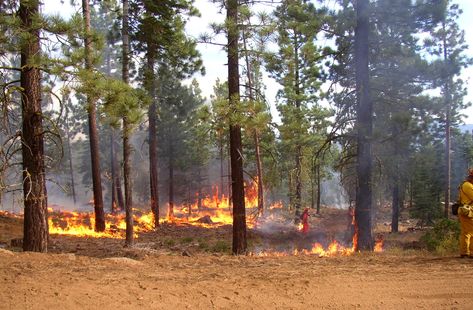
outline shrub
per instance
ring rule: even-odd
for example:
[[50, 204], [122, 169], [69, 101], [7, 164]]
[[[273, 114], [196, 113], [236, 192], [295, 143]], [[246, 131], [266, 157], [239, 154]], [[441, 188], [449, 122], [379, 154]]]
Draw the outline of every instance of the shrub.
[[168, 239], [170, 238], [164, 240], [164, 244], [169, 247], [171, 247], [175, 245], [175, 241], [172, 239]]
[[230, 250], [230, 246], [226, 241], [220, 240], [215, 243], [215, 244], [212, 248], [212, 252], [229, 252]]
[[439, 254], [444, 254], [453, 253], [458, 251], [460, 228], [459, 222], [454, 220], [448, 219], [441, 219], [436, 222], [432, 229], [428, 231], [425, 235], [421, 237], [421, 241], [426, 247], [430, 251], [435, 252]]
[[181, 238], [180, 243], [182, 244], [186, 244], [191, 243], [194, 239], [191, 237], [183, 237], [185, 238]]

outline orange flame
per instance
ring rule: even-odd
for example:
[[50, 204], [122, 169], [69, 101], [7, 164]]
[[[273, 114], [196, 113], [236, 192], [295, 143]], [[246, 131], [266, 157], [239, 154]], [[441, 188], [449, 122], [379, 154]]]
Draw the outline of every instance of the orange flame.
[[[105, 238], [123, 238], [123, 232], [126, 228], [125, 215], [123, 214], [114, 215], [110, 214], [106, 214], [106, 230], [103, 232], [97, 232], [94, 230], [95, 224], [95, 218], [93, 213], [89, 212], [54, 211], [50, 208], [48, 208], [50, 214], [48, 218], [49, 233], [54, 234], [77, 236], [82, 237]], [[146, 213], [142, 213], [138, 210], [134, 210], [134, 227], [135, 233], [153, 230], [153, 224], [154, 218], [152, 212]]]
[[[209, 228], [216, 228], [226, 225], [232, 225], [233, 219], [229, 198], [223, 194], [219, 195], [219, 189], [215, 185], [212, 189], [212, 194], [202, 198], [199, 205], [197, 201], [191, 204], [173, 206], [173, 213], [168, 212], [166, 220], [177, 225], [182, 224], [198, 226]], [[123, 232], [126, 228], [125, 217], [123, 214], [113, 215], [106, 215], [107, 228], [105, 232], [94, 232], [95, 220], [93, 213], [83, 212], [55, 211], [51, 208], [48, 208], [50, 215], [49, 220], [49, 233], [57, 234], [94, 237], [123, 238]], [[135, 233], [149, 231], [154, 228], [154, 218], [152, 212], [144, 213], [139, 210], [134, 210]], [[257, 193], [257, 184], [254, 182], [245, 186], [245, 204], [247, 211], [257, 207], [258, 196]], [[247, 226], [252, 227], [255, 225], [248, 219]]]
[[[171, 217], [168, 213], [167, 221], [177, 224], [182, 223], [205, 227], [217, 228], [224, 225], [233, 225], [233, 218], [231, 204], [229, 197], [224, 194], [219, 194], [219, 190], [218, 186], [213, 186], [211, 194], [201, 197], [199, 203], [199, 194], [195, 194], [195, 201], [191, 204], [173, 207], [173, 213]], [[257, 208], [258, 204], [258, 193], [257, 189], [258, 185], [255, 181], [249, 184], [245, 183], [245, 206], [248, 215], [254, 212]], [[249, 216], [247, 216], [247, 226], [251, 228], [256, 225]], [[270, 206], [269, 208], [282, 208], [282, 202], [278, 202]], [[206, 221], [202, 221], [205, 217]]]
[[376, 252], [383, 252], [384, 240], [384, 236], [381, 234], [379, 234], [376, 236], [375, 243], [373, 251]]

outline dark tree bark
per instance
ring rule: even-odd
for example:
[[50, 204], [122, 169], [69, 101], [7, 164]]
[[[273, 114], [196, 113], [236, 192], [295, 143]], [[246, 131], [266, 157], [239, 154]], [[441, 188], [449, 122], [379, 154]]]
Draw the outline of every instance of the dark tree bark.
[[[130, 247], [133, 246], [133, 211], [132, 207], [133, 203], [132, 198], [131, 162], [131, 152], [132, 148], [130, 143], [131, 127], [126, 116], [123, 116], [123, 146], [124, 176], [125, 198], [126, 224], [126, 239], [125, 244]], [[129, 84], [129, 41], [128, 18], [129, 4], [128, 0], [123, 0], [122, 35], [123, 46], [122, 55], [123, 66], [122, 69], [122, 79], [125, 83]]]
[[369, 94], [369, 43], [368, 39], [369, 29], [369, 0], [357, 0], [356, 5], [356, 9], [355, 48], [356, 87], [357, 109], [357, 170], [358, 184], [356, 197], [357, 201], [355, 215], [357, 235], [356, 250], [373, 250], [373, 241], [371, 232], [372, 192], [372, 148], [371, 144], [372, 130], [372, 103]]
[[398, 232], [399, 215], [400, 209], [400, 200], [399, 189], [400, 187], [399, 182], [396, 181], [393, 188], [392, 197], [392, 215], [391, 232]]
[[[294, 205], [294, 194], [293, 177], [291, 172], [289, 172], [288, 175], [288, 194], [289, 206], [293, 207]], [[283, 177], [282, 179], [284, 179]]]
[[[302, 203], [302, 147], [298, 141], [296, 146], [295, 163], [295, 195], [294, 199], [295, 213], [295, 217], [294, 221], [296, 225], [300, 223]], [[299, 43], [297, 39], [297, 31], [293, 31], [295, 32], [294, 39], [294, 43], [295, 79], [294, 84], [296, 97], [295, 104], [296, 109], [299, 111], [301, 107], [301, 102], [299, 98], [301, 92], [300, 88], [299, 55]]]
[[23, 251], [48, 252], [48, 221], [47, 198], [45, 179], [44, 150], [41, 99], [40, 70], [34, 63], [34, 58], [40, 54], [40, 31], [33, 25], [33, 21], [39, 10], [39, 0], [32, 1], [20, 1], [19, 13], [23, 29], [29, 33], [30, 39], [26, 42], [22, 42], [21, 55], [21, 86], [23, 91], [21, 99], [22, 107], [22, 153], [24, 208], [24, 228]]
[[233, 187], [232, 181], [232, 177], [231, 168], [232, 170], [231, 162], [230, 147], [228, 144], [228, 151], [227, 170], [227, 186], [228, 198], [228, 202], [229, 212], [232, 212], [232, 185]]
[[[198, 184], [197, 201], [197, 205], [198, 211], [200, 211], [202, 207], [202, 181], [201, 170], [202, 169], [198, 168]], [[223, 193], [223, 186], [221, 190]]]
[[76, 200], [75, 183], [74, 176], [73, 164], [72, 155], [71, 144], [71, 140], [68, 122], [66, 119], [65, 126], [65, 131], [66, 135], [68, 152], [69, 160], [69, 164], [71, 183], [71, 187], [74, 205], [75, 205], [77, 201]]
[[255, 145], [255, 157], [257, 170], [258, 202], [258, 213], [261, 217], [263, 215], [265, 206], [264, 205], [264, 189], [263, 170], [261, 157], [260, 144], [260, 138], [258, 133], [255, 129], [254, 137]]
[[[232, 190], [233, 214], [233, 238], [232, 251], [234, 255], [238, 255], [245, 254], [247, 250], [246, 225], [246, 215], [244, 195], [243, 164], [241, 134], [241, 127], [237, 124], [230, 124], [230, 148], [231, 168]], [[229, 99], [231, 107], [237, 105], [240, 99], [239, 84], [238, 43], [239, 34], [238, 25], [238, 0], [228, 0], [227, 4], [228, 42], [228, 77]]]
[[316, 173], [316, 167], [314, 159], [312, 162], [311, 173], [310, 181], [311, 197], [311, 209], [314, 209], [315, 207], [315, 191]]
[[125, 201], [126, 221], [126, 246], [133, 246], [133, 212], [132, 205], [133, 207], [132, 194], [131, 166], [131, 145], [129, 140], [130, 132], [130, 125], [128, 122], [127, 117], [124, 117], [123, 120], [123, 143], [124, 173]]
[[391, 232], [398, 232], [399, 221], [400, 207], [402, 199], [400, 193], [401, 184], [400, 167], [401, 150], [399, 138], [400, 130], [395, 124], [391, 133], [394, 138], [395, 136], [394, 145], [394, 149], [393, 154], [395, 162], [394, 170], [390, 178], [392, 182], [392, 211]]
[[300, 223], [301, 212], [302, 204], [302, 181], [301, 177], [302, 163], [302, 149], [301, 145], [296, 147], [295, 166], [295, 191], [294, 200], [295, 214], [294, 223], [296, 224]]
[[157, 105], [155, 95], [156, 91], [154, 67], [155, 67], [155, 46], [150, 42], [148, 42], [146, 84], [148, 93], [152, 99], [152, 103], [149, 107], [148, 113], [149, 125], [149, 156], [150, 178], [150, 200], [151, 206], [150, 206], [154, 216], [154, 224], [155, 228], [159, 228], [159, 203], [158, 180], [158, 174], [157, 133]]
[[118, 209], [117, 194], [114, 180], [115, 180], [114, 176], [114, 172], [113, 163], [111, 168], [112, 172], [112, 178], [111, 191], [112, 195], [111, 200], [111, 204], [110, 213], [114, 215], [118, 213]]
[[[124, 199], [122, 190], [121, 185], [121, 176], [117, 157], [116, 144], [116, 134], [115, 130], [111, 127], [110, 140], [111, 156], [110, 158], [111, 162], [110, 162], [112, 178], [112, 186], [111, 190], [112, 194], [111, 211], [114, 215], [119, 211], [124, 211]], [[113, 40], [108, 40], [107, 43], [109, 43], [105, 46], [106, 62], [106, 72], [108, 76], [111, 76], [111, 56], [110, 47], [114, 44]]]
[[224, 158], [224, 151], [223, 134], [222, 134], [219, 139], [219, 143], [220, 163], [220, 181], [221, 185], [220, 192], [221, 190], [220, 199], [222, 199], [223, 198], [225, 185]]
[[[93, 98], [89, 94], [87, 97], [87, 105], [88, 115], [90, 151], [91, 153], [92, 177], [94, 198], [95, 224], [95, 230], [100, 232], [105, 230], [105, 219], [104, 212], [102, 191], [99, 146], [99, 140], [96, 121], [96, 106]], [[92, 60], [90, 55], [92, 50], [92, 44], [90, 36], [90, 9], [88, 0], [82, 0], [82, 6], [85, 32], [84, 43], [85, 67], [88, 71], [92, 69]]]
[[117, 153], [115, 145], [116, 144], [115, 139], [115, 135], [113, 131], [110, 136], [111, 150], [111, 163], [112, 185], [112, 205], [111, 207], [112, 213], [116, 213], [120, 211], [124, 210], [124, 200], [123, 193], [121, 187], [121, 182], [120, 171], [118, 163], [118, 160], [116, 155]]
[[316, 213], [319, 214], [320, 214], [321, 201], [321, 179], [320, 168], [320, 164], [317, 164], [316, 167], [316, 176], [317, 192], [316, 197], [317, 195], [316, 208]]
[[[451, 126], [451, 111], [450, 88], [450, 78], [444, 83], [444, 99], [446, 108], [445, 123], [445, 133], [446, 137], [445, 150], [445, 191], [444, 212], [444, 216], [448, 219], [449, 214], [451, 195], [451, 134], [450, 130]], [[446, 37], [446, 25], [444, 20], [442, 24], [443, 30], [443, 54], [444, 62], [447, 63], [448, 61], [447, 38]]]
[[168, 210], [169, 218], [173, 219], [174, 217], [174, 165], [173, 156], [174, 158], [172, 141], [170, 141], [169, 144], [169, 195], [169, 199]]

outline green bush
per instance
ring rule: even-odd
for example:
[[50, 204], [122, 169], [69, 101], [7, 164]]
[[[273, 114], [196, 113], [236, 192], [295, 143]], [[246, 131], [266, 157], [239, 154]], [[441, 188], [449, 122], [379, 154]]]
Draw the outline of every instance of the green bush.
[[460, 226], [458, 221], [447, 219], [441, 219], [436, 222], [432, 229], [427, 232], [423, 237], [422, 235], [421, 241], [426, 247], [430, 251], [435, 252], [439, 254], [446, 254], [453, 253], [458, 251], [459, 242]]
[[181, 238], [180, 243], [182, 244], [186, 244], [191, 243], [194, 239], [191, 237], [183, 237], [185, 238]]
[[207, 242], [203, 241], [202, 241], [200, 242], [199, 243], [199, 249], [204, 251], [208, 251], [209, 249], [209, 244]]
[[214, 244], [214, 245], [211, 250], [213, 252], [229, 252], [230, 250], [230, 246], [226, 241], [220, 240]]
[[175, 241], [172, 239], [169, 238], [164, 240], [164, 244], [169, 247], [171, 247], [175, 245]]

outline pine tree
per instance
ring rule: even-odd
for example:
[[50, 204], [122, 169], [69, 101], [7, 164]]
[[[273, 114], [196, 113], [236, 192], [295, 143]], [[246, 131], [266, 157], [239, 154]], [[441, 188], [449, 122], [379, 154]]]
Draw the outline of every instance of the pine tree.
[[356, 88], [357, 110], [357, 173], [358, 183], [356, 197], [357, 201], [355, 211], [355, 215], [358, 241], [355, 248], [358, 250], [372, 250], [373, 246], [371, 231], [372, 187], [372, 149], [371, 145], [373, 108], [370, 96], [369, 75], [369, 44], [368, 40], [369, 34], [369, 0], [357, 0], [356, 5], [355, 52]]
[[[158, 180], [158, 144], [156, 127], [157, 123], [157, 87], [157, 82], [159, 78], [156, 73], [160, 66], [167, 66], [180, 77], [184, 78], [197, 71], [202, 69], [202, 62], [195, 46], [195, 42], [187, 37], [184, 33], [185, 21], [181, 15], [196, 15], [198, 11], [192, 6], [190, 1], [172, 1], [157, 3], [153, 1], [134, 2], [133, 12], [137, 15], [137, 31], [133, 37], [136, 42], [136, 49], [146, 53], [147, 62], [144, 67], [144, 86], [152, 100], [148, 110], [149, 128], [148, 142], [149, 148], [150, 182], [150, 201], [155, 220], [155, 227], [159, 227], [159, 203]], [[146, 13], [141, 16], [142, 11]], [[161, 34], [156, 37], [156, 33]]]
[[[242, 54], [244, 59], [245, 89], [246, 99], [244, 103], [244, 109], [248, 116], [244, 125], [244, 132], [248, 132], [251, 137], [254, 150], [254, 159], [255, 163], [257, 191], [258, 195], [257, 216], [263, 215], [264, 209], [264, 192], [265, 184], [263, 176], [263, 157], [261, 145], [261, 140], [265, 130], [269, 130], [269, 124], [271, 121], [271, 116], [269, 110], [269, 106], [266, 101], [264, 95], [265, 87], [263, 81], [263, 57], [272, 27], [268, 14], [263, 13], [257, 14], [256, 19], [249, 6], [240, 6], [240, 15], [243, 22], [242, 29]], [[245, 134], [242, 139], [245, 143]]]
[[283, 104], [277, 105], [282, 117], [282, 124], [279, 128], [285, 152], [294, 156], [294, 164], [289, 173], [289, 195], [295, 210], [294, 222], [299, 223], [301, 214], [303, 190], [304, 148], [309, 146], [311, 138], [309, 131], [311, 125], [308, 116], [312, 113], [309, 111], [320, 109], [317, 102], [321, 94], [320, 87], [323, 81], [322, 66], [321, 62], [330, 51], [330, 49], [315, 45], [315, 41], [324, 23], [326, 13], [324, 9], [316, 9], [312, 3], [304, 1], [283, 1], [281, 5], [276, 9], [275, 13], [277, 28], [277, 39], [278, 49], [277, 53], [269, 55], [267, 69], [283, 88], [278, 95]]
[[[131, 122], [127, 113], [122, 115], [123, 149], [123, 169], [125, 193], [126, 228], [126, 245], [131, 247], [133, 244], [133, 210], [131, 168], [131, 156], [132, 148], [130, 143], [131, 131]], [[129, 45], [129, 4], [128, 0], [122, 0], [123, 8], [122, 15], [122, 80], [125, 84], [129, 85], [129, 60], [130, 56]]]
[[[246, 253], [247, 248], [246, 227], [246, 218], [243, 170], [243, 164], [241, 134], [241, 129], [240, 124], [231, 122], [230, 125], [230, 150], [231, 166], [232, 188], [233, 220], [233, 236], [232, 251], [234, 255], [240, 255]], [[240, 102], [240, 91], [239, 87], [240, 83], [239, 64], [239, 39], [240, 35], [238, 15], [238, 0], [227, 0], [227, 18], [226, 16], [227, 33], [228, 83], [230, 114], [237, 113], [237, 108]]]
[[44, 151], [41, 97], [40, 72], [38, 65], [38, 57], [40, 53], [40, 30], [35, 21], [39, 12], [39, 1], [20, 1], [19, 15], [23, 29], [25, 29], [24, 40], [21, 44], [21, 87], [23, 91], [21, 98], [22, 106], [22, 150], [24, 207], [24, 228], [23, 251], [47, 252], [48, 246], [48, 220], [46, 182], [44, 159]]
[[[98, 3], [99, 7], [93, 5], [91, 15], [91, 23], [93, 28], [100, 34], [105, 37], [106, 43], [103, 50], [103, 62], [98, 65], [99, 70], [103, 72], [109, 77], [117, 77], [121, 65], [118, 61], [121, 57], [118, 49], [111, 48], [120, 41], [120, 24], [118, 16], [120, 10], [119, 5], [116, 0], [108, 0]], [[117, 137], [117, 133], [115, 128], [110, 128], [106, 131], [109, 132], [110, 150], [110, 158], [111, 200], [111, 212], [114, 213], [125, 209], [125, 205], [121, 183], [121, 175], [119, 167], [119, 163]]]
[[[95, 230], [100, 232], [105, 230], [105, 219], [103, 205], [100, 162], [99, 155], [99, 139], [97, 130], [96, 107], [95, 99], [91, 94], [87, 94], [87, 102], [86, 104], [88, 112], [89, 133], [92, 169], [92, 176], [94, 196], [95, 226]], [[91, 71], [93, 65], [91, 53], [92, 53], [92, 43], [90, 35], [90, 11], [89, 0], [82, 0], [82, 7], [84, 22], [84, 54], [85, 70]]]
[[457, 4], [453, 4], [451, 0], [433, 1], [418, 1], [417, 5], [424, 5], [426, 8], [425, 12], [430, 18], [427, 19], [426, 30], [430, 35], [425, 41], [426, 50], [438, 59], [434, 62], [435, 70], [434, 80], [441, 89], [444, 105], [441, 117], [441, 121], [444, 127], [445, 137], [444, 194], [444, 216], [448, 218], [450, 201], [451, 167], [451, 129], [454, 124], [458, 122], [459, 116], [459, 111], [465, 108], [465, 104], [463, 100], [465, 93], [463, 81], [457, 77], [461, 73], [461, 69], [472, 63], [472, 59], [465, 56], [464, 52], [469, 47], [465, 44], [464, 31], [460, 30], [457, 20], [461, 12]]
[[[176, 196], [186, 197], [189, 189], [188, 178], [190, 170], [194, 167], [198, 169], [205, 160], [205, 140], [199, 139], [194, 135], [198, 125], [195, 117], [196, 111], [200, 108], [203, 103], [202, 98], [198, 95], [199, 91], [197, 84], [194, 83], [189, 86], [183, 86], [179, 80], [177, 80], [172, 72], [163, 72], [161, 69], [159, 83], [161, 86], [158, 93], [160, 98], [159, 109], [160, 118], [158, 122], [158, 131], [160, 143], [160, 158], [167, 159], [168, 179], [168, 217], [172, 219], [174, 215], [174, 206], [176, 202]], [[198, 144], [199, 152], [195, 151], [196, 144]]]

